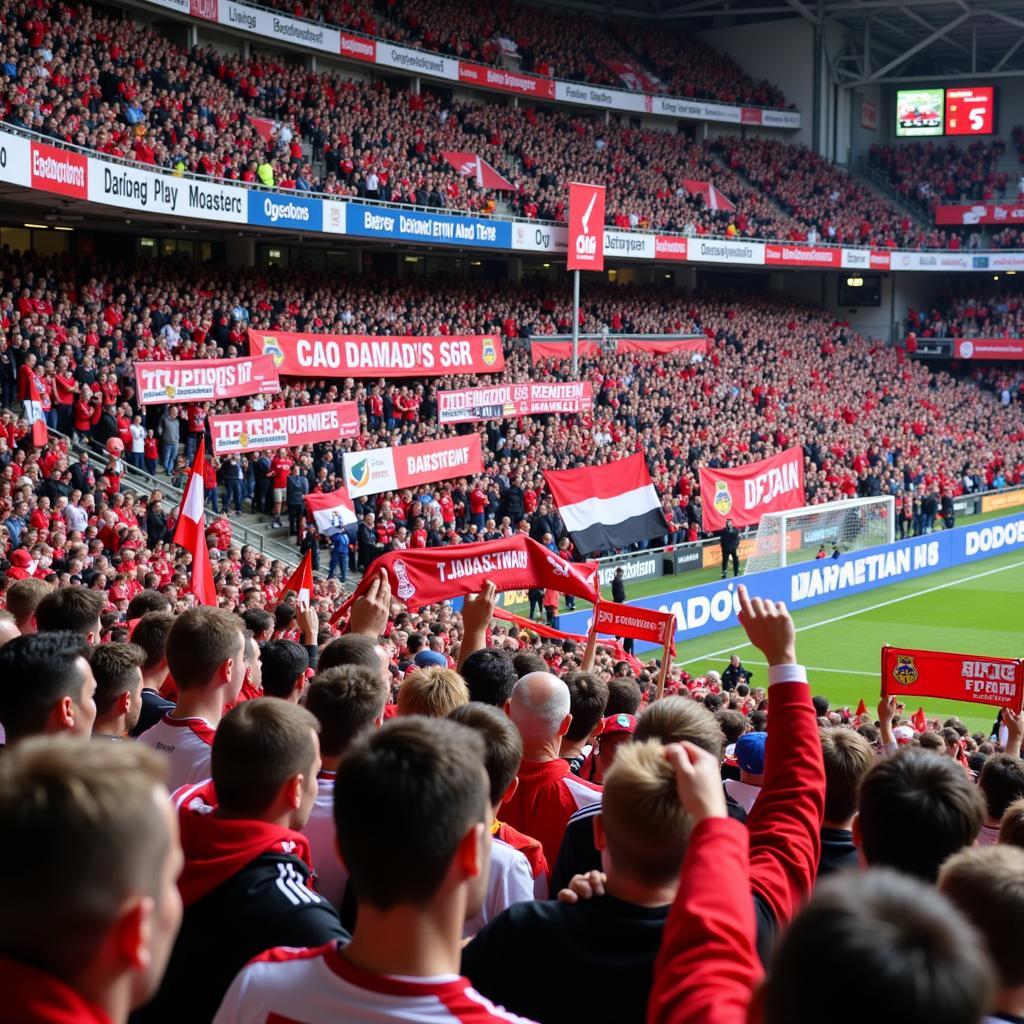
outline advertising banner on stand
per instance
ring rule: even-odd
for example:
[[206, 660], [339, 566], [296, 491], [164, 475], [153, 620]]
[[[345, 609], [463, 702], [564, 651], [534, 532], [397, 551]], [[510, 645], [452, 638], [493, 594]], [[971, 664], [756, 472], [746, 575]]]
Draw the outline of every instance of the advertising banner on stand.
[[605, 232], [604, 226], [605, 210], [605, 187], [593, 184], [569, 183], [569, 244], [567, 269], [599, 271], [604, 270]]
[[443, 424], [468, 422], [551, 413], [569, 414], [590, 411], [593, 407], [592, 384], [588, 381], [506, 384], [489, 387], [437, 392], [438, 421]]
[[766, 459], [735, 468], [724, 469], [701, 467], [699, 473], [703, 513], [703, 526], [706, 531], [715, 531], [723, 529], [727, 519], [736, 527], [757, 524], [765, 513], [782, 511], [801, 507], [804, 503], [803, 450], [797, 447]]
[[448, 479], [471, 476], [483, 472], [481, 439], [476, 433], [422, 443], [344, 453], [343, 457], [346, 486], [351, 497], [363, 497], [385, 491], [393, 491]]

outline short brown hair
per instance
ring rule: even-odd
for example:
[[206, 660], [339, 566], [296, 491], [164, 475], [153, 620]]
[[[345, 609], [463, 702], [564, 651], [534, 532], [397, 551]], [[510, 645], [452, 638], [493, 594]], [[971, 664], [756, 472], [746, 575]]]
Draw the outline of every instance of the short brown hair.
[[450, 720], [411, 717], [392, 720], [357, 742], [340, 763], [335, 782], [334, 814], [339, 849], [360, 901], [383, 911], [397, 906], [423, 904], [433, 898], [443, 881], [459, 843], [473, 825], [489, 823], [488, 782], [484, 767], [484, 742], [477, 732]]
[[318, 727], [317, 719], [305, 708], [273, 698], [258, 698], [237, 704], [222, 720], [215, 733], [211, 755], [211, 773], [219, 805], [225, 813], [236, 816], [257, 816], [267, 810], [286, 783], [297, 775], [309, 772], [315, 760], [316, 750], [313, 739]]
[[687, 698], [677, 696], [665, 698], [648, 706], [637, 719], [635, 738], [637, 742], [656, 739], [663, 744], [687, 741], [692, 743], [721, 760], [724, 743], [724, 735], [714, 714], [702, 704]]
[[96, 626], [105, 603], [105, 597], [103, 592], [75, 586], [52, 588], [39, 602], [35, 611], [37, 627], [40, 632], [66, 630], [86, 635]]
[[610, 855], [616, 866], [634, 878], [666, 883], [675, 880], [678, 876], [692, 824], [678, 797], [674, 769], [667, 759], [662, 744], [656, 740], [624, 744], [618, 750], [614, 761], [603, 778], [603, 792], [600, 812]]
[[134, 669], [140, 669], [146, 658], [145, 650], [133, 643], [103, 643], [93, 647], [89, 654], [89, 661], [97, 684], [94, 698], [98, 716], [105, 716], [112, 710], [115, 700], [133, 685], [134, 679]]
[[867, 740], [855, 732], [847, 729], [824, 729], [820, 731], [826, 779], [825, 820], [834, 823], [847, 822], [856, 812], [861, 781], [875, 761], [874, 752]]
[[381, 672], [381, 661], [377, 643], [368, 637], [360, 634], [345, 634], [330, 641], [319, 651], [318, 666], [319, 671], [343, 665], [357, 665]]
[[176, 617], [167, 639], [166, 655], [169, 669], [179, 690], [207, 687], [215, 673], [227, 660], [242, 657], [242, 624], [238, 618], [224, 609], [202, 606], [185, 611]]
[[319, 673], [312, 680], [305, 694], [305, 707], [319, 720], [321, 749], [324, 757], [334, 757], [342, 755], [355, 739], [371, 728], [375, 720], [381, 716], [389, 696], [379, 671], [355, 665], [335, 666]]
[[41, 600], [53, 590], [53, 585], [37, 578], [30, 578], [12, 581], [6, 591], [6, 608], [10, 611], [19, 627], [27, 622], [36, 611]]
[[168, 637], [175, 621], [175, 616], [169, 612], [150, 612], [143, 615], [136, 624], [131, 634], [131, 642], [141, 648], [147, 656], [142, 666], [144, 672], [153, 671], [166, 657]]
[[1019, 799], [1010, 804], [1002, 815], [998, 839], [998, 843], [1024, 848], [1024, 799]]
[[398, 714], [402, 716], [415, 715], [443, 718], [455, 708], [469, 702], [468, 688], [458, 673], [448, 668], [435, 667], [427, 669], [419, 669], [409, 674], [402, 683], [397, 696]]
[[980, 774], [978, 785], [985, 799], [987, 812], [990, 819], [1000, 821], [1008, 806], [1024, 796], [1024, 760], [1005, 754], [995, 754], [988, 758]]
[[748, 720], [739, 710], [723, 709], [716, 712], [716, 719], [727, 744], [733, 744], [748, 731]]
[[0, 760], [0, 832], [11, 840], [0, 845], [0, 953], [32, 963], [60, 976], [73, 975], [87, 966], [125, 901], [133, 893], [159, 894], [161, 873], [171, 839], [153, 790], [165, 783], [166, 766], [162, 757], [139, 743], [96, 743], [87, 738], [35, 737], [7, 750]]
[[592, 673], [580, 671], [574, 671], [563, 677], [569, 690], [571, 722], [565, 736], [570, 742], [578, 742], [586, 738], [596, 727], [604, 715], [609, 695], [609, 685]]
[[471, 702], [455, 708], [447, 717], [451, 720], [473, 729], [482, 737], [485, 747], [484, 762], [490, 782], [490, 804], [495, 807], [499, 805], [512, 782], [517, 776], [522, 759], [523, 749], [521, 734], [508, 716], [496, 707], [479, 702]]
[[605, 710], [605, 715], [624, 714], [636, 715], [642, 700], [642, 694], [640, 686], [634, 677], [613, 677], [609, 682], [609, 696]]
[[1017, 988], [1024, 985], [1024, 960], [1020, 955], [1020, 938], [1024, 915], [1024, 851], [1015, 847], [998, 845], [966, 849], [950, 858], [942, 867], [937, 886], [972, 923], [983, 936], [1003, 988]]

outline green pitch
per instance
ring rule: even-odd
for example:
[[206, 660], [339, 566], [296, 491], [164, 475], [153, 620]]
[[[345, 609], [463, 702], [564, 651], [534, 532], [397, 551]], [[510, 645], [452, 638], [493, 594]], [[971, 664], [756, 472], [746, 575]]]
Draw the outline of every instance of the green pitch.
[[[828, 697], [833, 706], [855, 706], [862, 697], [874, 715], [880, 692], [879, 663], [882, 644], [1004, 657], [1024, 657], [1024, 554], [1016, 552], [827, 603], [795, 613], [798, 659], [807, 667], [813, 692]], [[754, 673], [753, 685], [767, 685], [767, 670], [759, 652], [748, 643], [742, 629], [733, 629], [677, 644], [676, 663], [683, 663], [691, 674], [698, 675], [710, 669], [722, 670], [734, 651]], [[995, 710], [953, 701], [922, 700], [927, 715], [958, 715], [971, 730], [988, 734], [995, 719]], [[755, 573], [745, 581], [753, 595], [757, 594]], [[918, 707], [917, 701], [905, 711], [909, 715]]]

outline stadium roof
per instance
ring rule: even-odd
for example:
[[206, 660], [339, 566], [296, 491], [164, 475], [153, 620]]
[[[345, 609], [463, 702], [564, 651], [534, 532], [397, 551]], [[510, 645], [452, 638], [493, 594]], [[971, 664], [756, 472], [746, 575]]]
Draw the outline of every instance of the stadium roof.
[[839, 84], [853, 85], [874, 82], [918, 81], [934, 76], [937, 81], [948, 81], [951, 75], [967, 81], [1024, 75], [1024, 0], [607, 0], [553, 0], [554, 5], [602, 14], [615, 13], [674, 23], [694, 31], [796, 16], [816, 25], [837, 23], [849, 29], [845, 47], [832, 55], [832, 75]]

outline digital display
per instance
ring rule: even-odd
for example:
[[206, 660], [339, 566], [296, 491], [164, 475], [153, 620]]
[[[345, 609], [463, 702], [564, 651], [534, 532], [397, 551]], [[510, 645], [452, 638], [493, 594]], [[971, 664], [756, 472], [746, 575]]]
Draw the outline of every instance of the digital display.
[[995, 91], [994, 87], [947, 88], [945, 100], [945, 129], [947, 135], [981, 135], [992, 134], [994, 130], [994, 111]]
[[896, 137], [939, 136], [944, 135], [945, 90], [941, 88], [899, 90], [896, 94]]

